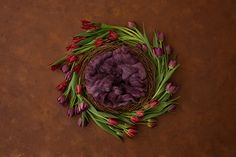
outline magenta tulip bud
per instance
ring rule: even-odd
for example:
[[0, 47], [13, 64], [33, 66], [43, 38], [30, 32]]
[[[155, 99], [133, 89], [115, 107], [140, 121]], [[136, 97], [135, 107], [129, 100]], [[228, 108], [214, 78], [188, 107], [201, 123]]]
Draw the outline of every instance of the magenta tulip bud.
[[173, 104], [168, 107], [168, 112], [172, 112], [176, 111], [176, 105]]
[[82, 102], [79, 104], [78, 105], [75, 109], [75, 113], [78, 114], [79, 114], [87, 110], [89, 106], [88, 105], [87, 103], [83, 102]]
[[176, 65], [177, 61], [176, 63], [176, 60], [170, 60], [168, 64], [169, 69], [173, 69]]
[[67, 81], [71, 80], [72, 76], [72, 74], [69, 70], [69, 72], [67, 72], [65, 76], [65, 80]]
[[170, 45], [167, 45], [165, 48], [167, 54], [170, 55], [173, 51], [173, 50]]
[[127, 28], [131, 28], [131, 29], [136, 27], [136, 23], [133, 21], [129, 21], [127, 26], [129, 27]]
[[142, 50], [142, 44], [139, 43], [135, 46], [138, 48]]
[[177, 87], [172, 83], [168, 83], [166, 87], [166, 91], [171, 94], [172, 94], [176, 93], [177, 89]]
[[163, 32], [158, 32], [157, 34], [158, 40], [162, 42], [162, 40], [163, 42], [165, 37]]
[[163, 49], [161, 48], [154, 48], [153, 51], [154, 53], [157, 57], [161, 57], [163, 53]]
[[65, 64], [61, 67], [61, 71], [64, 73], [67, 73], [69, 70], [69, 68], [67, 64]]
[[72, 117], [74, 114], [74, 108], [68, 108], [67, 113], [67, 115], [68, 117]]
[[148, 49], [146, 44], [142, 44], [142, 48], [143, 52], [147, 52]]
[[87, 126], [88, 123], [86, 119], [81, 117], [79, 117], [77, 123], [78, 126], [83, 128], [83, 127]]
[[66, 105], [67, 101], [66, 97], [63, 95], [59, 96], [57, 99], [58, 103], [62, 105]]

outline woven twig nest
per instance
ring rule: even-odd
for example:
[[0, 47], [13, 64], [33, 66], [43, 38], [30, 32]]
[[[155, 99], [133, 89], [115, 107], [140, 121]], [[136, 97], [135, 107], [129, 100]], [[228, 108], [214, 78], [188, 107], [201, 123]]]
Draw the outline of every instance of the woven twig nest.
[[[150, 98], [152, 96], [155, 89], [155, 68], [145, 52], [138, 48], [129, 45], [119, 44], [108, 44], [98, 48], [87, 56], [86, 57], [81, 68], [81, 81], [89, 100], [97, 109], [114, 113], [120, 113], [124, 112], [131, 111], [141, 108]], [[115, 56], [116, 55], [121, 55], [117, 57], [131, 56], [131, 59], [127, 58], [126, 64], [124, 60], [112, 60]], [[104, 64], [109, 64], [114, 67], [107, 68], [111, 71], [107, 71], [103, 69]], [[106, 85], [101, 83], [107, 80]], [[133, 68], [138, 65], [141, 68]], [[124, 67], [120, 71], [119, 67]], [[129, 72], [124, 73], [124, 69]], [[133, 69], [134, 73], [131, 73]], [[133, 77], [133, 81], [129, 81], [132, 79]], [[111, 78], [110, 80], [106, 78]]]

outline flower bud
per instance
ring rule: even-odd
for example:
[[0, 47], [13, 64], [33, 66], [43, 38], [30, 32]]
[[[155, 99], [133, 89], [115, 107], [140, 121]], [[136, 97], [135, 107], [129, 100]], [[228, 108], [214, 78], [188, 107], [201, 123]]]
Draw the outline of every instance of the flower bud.
[[78, 126], [83, 128], [83, 127], [87, 126], [88, 122], [85, 118], [79, 117], [77, 123]]
[[129, 137], [133, 137], [137, 134], [137, 130], [132, 128], [129, 128], [126, 132], [126, 133]]
[[173, 51], [173, 50], [170, 45], [167, 45], [165, 48], [167, 54], [170, 55]]
[[154, 53], [157, 57], [161, 57], [163, 55], [163, 51], [162, 48], [154, 48], [153, 51]]
[[143, 52], [147, 52], [148, 49], [146, 44], [142, 44], [142, 50]]
[[117, 40], [118, 36], [118, 34], [117, 33], [113, 31], [109, 31], [108, 38], [108, 40], [113, 41]]
[[169, 69], [173, 69], [176, 65], [177, 61], [176, 63], [176, 60], [170, 60], [168, 64]]
[[97, 38], [95, 41], [95, 46], [98, 47], [103, 45], [104, 43], [102, 38]]
[[70, 63], [75, 62], [78, 58], [77, 57], [72, 55], [67, 55], [69, 56], [65, 59]]
[[138, 43], [137, 45], [136, 43], [136, 47], [142, 50], [142, 44]]
[[52, 71], [54, 71], [60, 68], [61, 65], [59, 64], [55, 65], [51, 65], [50, 67]]
[[149, 108], [153, 108], [157, 106], [159, 103], [159, 101], [157, 100], [151, 100], [150, 102], [149, 100], [148, 106]]
[[157, 35], [159, 41], [163, 42], [165, 37], [163, 32], [158, 32]]
[[134, 123], [138, 123], [140, 121], [138, 117], [136, 116], [132, 116], [130, 119], [131, 122]]
[[140, 110], [138, 111], [136, 111], [137, 118], [138, 117], [143, 117], [144, 115], [144, 111]]
[[72, 76], [72, 74], [69, 70], [69, 72], [67, 72], [65, 76], [65, 80], [67, 81], [71, 80]]
[[111, 126], [115, 126], [118, 125], [118, 121], [116, 119], [112, 118], [108, 118], [107, 120], [107, 124]]
[[131, 29], [136, 27], [136, 23], [133, 21], [129, 21], [127, 25], [127, 27]]
[[70, 44], [66, 47], [66, 48], [67, 51], [71, 51], [75, 49], [76, 48], [78, 47], [73, 43], [72, 43]]
[[176, 111], [176, 105], [173, 104], [168, 107], [168, 112], [172, 112]]
[[59, 96], [57, 99], [58, 103], [62, 105], [66, 105], [67, 101], [67, 98], [63, 95]]
[[64, 81], [60, 83], [60, 84], [56, 86], [56, 89], [59, 91], [64, 92], [67, 86], [67, 83], [65, 79]]
[[67, 115], [68, 117], [72, 117], [74, 114], [74, 108], [68, 108], [67, 113]]
[[177, 88], [174, 84], [170, 82], [171, 83], [168, 83], [166, 87], [166, 91], [171, 94], [172, 94], [176, 93], [177, 89]]
[[147, 126], [151, 128], [155, 127], [156, 125], [157, 127], [157, 120], [153, 119], [148, 119], [147, 122]]
[[65, 64], [61, 67], [61, 71], [64, 73], [67, 73], [69, 70], [69, 68], [67, 64]]
[[80, 64], [76, 65], [73, 69], [73, 71], [79, 73], [81, 68], [81, 65]]
[[82, 86], [80, 85], [76, 85], [76, 92], [79, 96], [81, 94], [82, 90]]
[[78, 105], [75, 109], [75, 113], [78, 114], [79, 114], [87, 110], [89, 106], [88, 105], [87, 103], [83, 102], [82, 102], [79, 104]]

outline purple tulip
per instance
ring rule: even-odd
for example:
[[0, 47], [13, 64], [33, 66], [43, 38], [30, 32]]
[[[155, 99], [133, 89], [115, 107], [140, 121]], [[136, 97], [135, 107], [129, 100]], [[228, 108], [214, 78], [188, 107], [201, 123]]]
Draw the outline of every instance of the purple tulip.
[[176, 111], [176, 105], [173, 104], [168, 107], [168, 112], [172, 112]]
[[75, 113], [78, 114], [79, 114], [87, 110], [89, 106], [88, 105], [87, 103], [83, 102], [81, 102], [75, 109]]
[[83, 127], [87, 126], [88, 123], [86, 119], [81, 117], [79, 117], [77, 123], [78, 126], [83, 128]]
[[64, 73], [67, 73], [69, 70], [69, 68], [67, 64], [65, 64], [61, 67], [61, 71]]
[[167, 45], [165, 48], [167, 54], [170, 55], [171, 54], [173, 50], [170, 45]]
[[163, 32], [158, 32], [157, 34], [158, 40], [162, 42], [162, 40], [163, 42], [165, 37]]
[[166, 87], [166, 91], [171, 94], [172, 94], [176, 93], [177, 89], [177, 87], [172, 83], [168, 83]]
[[68, 117], [72, 117], [74, 114], [74, 108], [68, 108], [67, 113], [67, 115]]
[[146, 44], [142, 44], [142, 48], [143, 52], [147, 52], [148, 49]]
[[163, 49], [161, 48], [154, 48], [153, 50], [155, 55], [158, 57], [161, 57], [163, 53]]
[[58, 103], [62, 105], [66, 105], [67, 100], [65, 96], [63, 95], [59, 96], [57, 99]]
[[142, 44], [138, 43], [137, 45], [136, 43], [136, 47], [140, 49], [142, 49]]
[[67, 81], [71, 80], [72, 74], [70, 71], [68, 72], [67, 72], [65, 76], [65, 80], [67, 80]]
[[136, 23], [133, 21], [129, 21], [127, 26], [129, 27], [127, 28], [131, 28], [131, 29], [136, 27]]
[[168, 64], [169, 69], [173, 69], [176, 65], [177, 61], [176, 63], [176, 60], [170, 60]]

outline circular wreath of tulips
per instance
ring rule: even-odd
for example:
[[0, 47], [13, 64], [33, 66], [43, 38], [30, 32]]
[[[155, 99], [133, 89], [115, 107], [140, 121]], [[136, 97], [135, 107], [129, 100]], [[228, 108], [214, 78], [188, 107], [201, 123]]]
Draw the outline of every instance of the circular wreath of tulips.
[[128, 22], [127, 26], [116, 26], [93, 22], [81, 19], [82, 27], [85, 31], [75, 36], [66, 48], [66, 54], [62, 58], [50, 65], [52, 71], [59, 70], [65, 74], [65, 79], [55, 88], [62, 93], [58, 98], [58, 103], [67, 108], [67, 113], [68, 117], [78, 116], [77, 126], [85, 128], [90, 120], [94, 121], [97, 125], [109, 133], [120, 139], [125, 135], [132, 137], [137, 134], [137, 124], [145, 125], [151, 128], [157, 126], [157, 117], [167, 112], [175, 111], [178, 97], [172, 98], [178, 87], [172, 82], [170, 82], [170, 78], [179, 66], [176, 61], [176, 57], [173, 53], [171, 47], [164, 42], [165, 37], [163, 32], [154, 33], [152, 42], [150, 42], [144, 30], [141, 33], [134, 22]]

